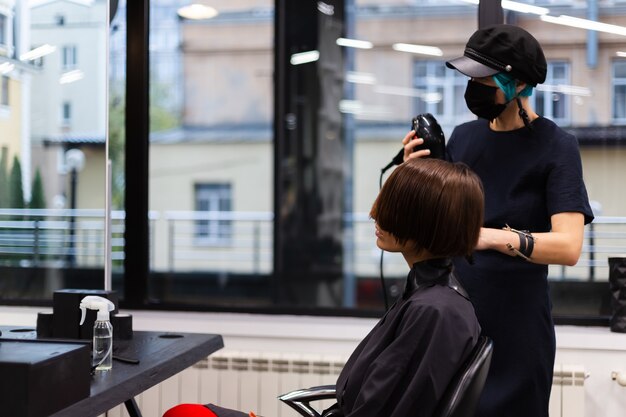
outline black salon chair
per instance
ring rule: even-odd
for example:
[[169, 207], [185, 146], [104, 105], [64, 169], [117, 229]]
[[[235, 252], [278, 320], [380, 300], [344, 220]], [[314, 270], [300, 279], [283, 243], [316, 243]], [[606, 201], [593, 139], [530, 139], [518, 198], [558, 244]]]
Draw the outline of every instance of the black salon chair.
[[[478, 401], [483, 389], [490, 365], [493, 348], [493, 341], [486, 336], [481, 336], [471, 355], [466, 361], [449, 385], [437, 408], [433, 417], [473, 417]], [[294, 409], [304, 417], [333, 417], [333, 412], [321, 414], [309, 404], [310, 402], [335, 398], [335, 385], [326, 385], [293, 391], [277, 397], [282, 401]]]

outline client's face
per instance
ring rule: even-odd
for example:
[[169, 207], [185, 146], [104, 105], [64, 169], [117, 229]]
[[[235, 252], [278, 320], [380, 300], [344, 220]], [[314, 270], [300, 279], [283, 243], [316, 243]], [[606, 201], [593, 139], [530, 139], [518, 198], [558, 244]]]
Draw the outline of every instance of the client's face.
[[397, 239], [390, 233], [380, 228], [377, 223], [375, 226], [375, 234], [377, 238], [376, 244], [379, 248], [388, 252], [399, 252], [403, 253], [411, 249], [413, 246], [411, 241], [408, 241], [404, 244], [399, 243]]

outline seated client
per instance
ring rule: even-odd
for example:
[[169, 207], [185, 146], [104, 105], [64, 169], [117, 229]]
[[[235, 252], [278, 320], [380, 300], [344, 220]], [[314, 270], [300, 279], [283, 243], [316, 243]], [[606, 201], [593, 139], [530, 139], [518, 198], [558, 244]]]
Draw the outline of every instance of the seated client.
[[[433, 159], [410, 159], [396, 168], [385, 183], [369, 213], [376, 223], [376, 243], [382, 250], [401, 253], [410, 268], [403, 293], [353, 352], [337, 380], [337, 403], [332, 408], [345, 417], [400, 417], [431, 416], [456, 372], [470, 354], [478, 339], [480, 330], [472, 305], [456, 280], [450, 257], [469, 256], [477, 243], [483, 219], [483, 190], [479, 179], [465, 165]], [[163, 417], [217, 416], [222, 417], [248, 416], [243, 413], [214, 406], [181, 404], [167, 411]]]

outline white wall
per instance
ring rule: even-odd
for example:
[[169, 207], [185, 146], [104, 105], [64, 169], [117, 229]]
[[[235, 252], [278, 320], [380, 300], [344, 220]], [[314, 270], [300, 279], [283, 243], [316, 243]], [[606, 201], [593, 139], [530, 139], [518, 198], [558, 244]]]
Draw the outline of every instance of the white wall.
[[[217, 333], [222, 335], [227, 349], [232, 350], [270, 352], [289, 352], [348, 355], [371, 328], [377, 320], [364, 318], [234, 314], [230, 313], [193, 313], [150, 311], [124, 311], [133, 315], [133, 329], [138, 330]], [[613, 371], [626, 372], [626, 334], [611, 333], [608, 328], [591, 327], [557, 326], [557, 363], [573, 365], [583, 365], [588, 376], [585, 382], [585, 417], [623, 417], [626, 412], [626, 389], [610, 378]], [[34, 326], [36, 322], [36, 313], [47, 309], [27, 307], [0, 307], [0, 324]]]

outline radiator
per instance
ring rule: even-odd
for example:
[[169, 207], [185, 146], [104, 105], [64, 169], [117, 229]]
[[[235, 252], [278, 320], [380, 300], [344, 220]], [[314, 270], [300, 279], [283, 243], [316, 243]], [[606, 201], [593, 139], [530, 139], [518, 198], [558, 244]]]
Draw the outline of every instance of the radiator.
[[[323, 355], [273, 354], [222, 350], [201, 361], [184, 371], [145, 392], [136, 398], [144, 417], [160, 417], [168, 408], [181, 403], [213, 403], [267, 417], [298, 417], [297, 413], [276, 399], [278, 395], [300, 388], [318, 385], [334, 384], [347, 358], [337, 356]], [[550, 403], [550, 417], [584, 417], [584, 386], [585, 374], [583, 366], [567, 365], [556, 365]], [[129, 417], [123, 405], [115, 408], [106, 413], [106, 417]], [[333, 403], [329, 400], [320, 404], [320, 408], [326, 408]]]
[[557, 364], [554, 369], [553, 381], [549, 407], [549, 413], [550, 417], [585, 417], [585, 397], [584, 384], [586, 377], [585, 367], [579, 365]]
[[[258, 415], [266, 417], [295, 417], [300, 415], [277, 399], [278, 395], [300, 388], [319, 385], [334, 384], [347, 358], [331, 355], [275, 354], [221, 350], [191, 367], [143, 393], [136, 398], [143, 417], [161, 417], [166, 410], [179, 403], [214, 403], [224, 407], [253, 412]], [[123, 404], [107, 412], [105, 417], [129, 417]], [[334, 402], [329, 400], [320, 402], [320, 407], [328, 407]]]

